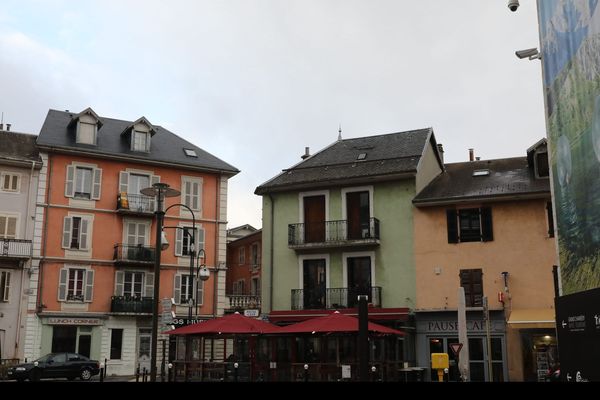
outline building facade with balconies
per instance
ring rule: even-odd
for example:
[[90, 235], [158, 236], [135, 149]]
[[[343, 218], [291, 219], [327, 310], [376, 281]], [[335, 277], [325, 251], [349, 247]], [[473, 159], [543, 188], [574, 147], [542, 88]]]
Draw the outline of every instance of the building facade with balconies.
[[0, 359], [23, 359], [24, 355], [25, 332], [24, 327], [28, 299], [36, 294], [29, 291], [29, 281], [33, 270], [32, 255], [32, 242], [34, 230], [35, 204], [38, 187], [38, 180], [42, 162], [35, 144], [36, 136], [4, 130], [0, 124]]
[[[167, 317], [173, 312], [177, 318], [187, 318], [191, 310], [193, 318], [206, 319], [222, 314], [224, 309], [227, 180], [239, 170], [143, 117], [135, 121], [125, 121], [98, 116], [90, 107], [79, 113], [49, 110], [37, 141], [38, 148], [46, 161], [45, 178], [49, 185], [37, 202], [45, 210], [44, 221], [35, 226], [41, 237], [39, 285], [31, 285], [38, 294], [36, 303], [30, 305], [28, 317], [28, 347], [25, 356], [32, 358], [53, 351], [77, 352], [101, 360], [107, 359], [108, 374], [133, 374], [137, 367], [150, 369], [152, 313], [155, 302], [161, 302], [159, 333], [170, 328]], [[193, 215], [183, 206], [170, 207], [165, 216], [163, 230], [171, 247], [161, 253], [160, 299], [153, 299], [156, 225], [154, 198], [142, 195], [139, 191], [161, 181], [181, 192], [180, 196], [166, 198], [165, 208], [180, 202], [193, 210]], [[204, 249], [203, 263], [212, 271], [209, 279], [203, 282], [190, 272], [191, 236], [194, 232], [194, 249]], [[195, 219], [196, 231], [191, 230]]]
[[[410, 313], [416, 303], [412, 202], [415, 195], [442, 171], [442, 161], [432, 128], [337, 141], [313, 155], [305, 154], [301, 162], [258, 187], [254, 193], [263, 197], [262, 295], [262, 312], [275, 322], [289, 323], [338, 310], [356, 316], [357, 295], [366, 295], [370, 304], [369, 319], [395, 328], [406, 329]], [[414, 348], [409, 328], [403, 342], [397, 349], [386, 349], [406, 361], [414, 360]]]
[[262, 240], [262, 231], [260, 229], [246, 235], [231, 241], [227, 245], [227, 268], [226, 291], [228, 303], [226, 305], [226, 312], [239, 312], [259, 316], [261, 307], [261, 262]]

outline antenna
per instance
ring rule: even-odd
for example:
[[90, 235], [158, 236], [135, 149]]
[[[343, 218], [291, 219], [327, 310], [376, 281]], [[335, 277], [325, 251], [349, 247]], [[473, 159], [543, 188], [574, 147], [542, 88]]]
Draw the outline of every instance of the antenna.
[[338, 141], [341, 141], [342, 139], [342, 134], [341, 136], [342, 131], [341, 127], [341, 123], [339, 124], [338, 137]]

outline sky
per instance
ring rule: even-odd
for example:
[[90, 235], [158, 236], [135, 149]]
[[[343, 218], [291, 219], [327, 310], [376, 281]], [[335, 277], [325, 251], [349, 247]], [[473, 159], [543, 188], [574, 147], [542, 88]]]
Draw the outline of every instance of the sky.
[[520, 9], [511, 13], [505, 0], [201, 0], [0, 0], [0, 112], [13, 131], [38, 134], [49, 109], [80, 111], [91, 106], [100, 116], [133, 121], [144, 115], [153, 124], [160, 125], [238, 168], [241, 172], [229, 180], [228, 228], [246, 224], [261, 228], [261, 198], [253, 194], [256, 187], [298, 162], [306, 146], [312, 154], [337, 140], [339, 126], [345, 139], [432, 127], [438, 143], [443, 143], [445, 162], [467, 161], [469, 147], [482, 159], [525, 156], [527, 148], [546, 136], [540, 60], [517, 59], [515, 51], [539, 46], [538, 23], [535, 0], [521, 0]]

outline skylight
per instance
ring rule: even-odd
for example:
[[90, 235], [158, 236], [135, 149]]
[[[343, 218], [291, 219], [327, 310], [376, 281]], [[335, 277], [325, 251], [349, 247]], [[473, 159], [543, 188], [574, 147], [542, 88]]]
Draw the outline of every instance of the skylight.
[[357, 160], [362, 160], [366, 159], [367, 153], [360, 153], [357, 158]]
[[186, 156], [191, 157], [198, 157], [195, 151], [196, 150], [190, 149], [185, 148], [183, 149], [186, 155]]
[[483, 169], [479, 170], [474, 170], [472, 174], [472, 176], [476, 177], [479, 176], [489, 176], [490, 174], [490, 170], [488, 169]]

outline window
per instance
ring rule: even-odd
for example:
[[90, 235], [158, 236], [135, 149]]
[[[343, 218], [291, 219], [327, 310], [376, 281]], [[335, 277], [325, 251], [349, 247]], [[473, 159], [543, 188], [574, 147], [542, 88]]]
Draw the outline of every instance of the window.
[[117, 359], [121, 359], [122, 350], [123, 336], [123, 329], [111, 329], [110, 357], [111, 360]]
[[9, 301], [10, 289], [10, 281], [11, 273], [8, 271], [1, 271], [0, 274], [0, 301], [4, 302], [8, 302]]
[[141, 299], [142, 297], [153, 298], [154, 278], [154, 274], [134, 271], [117, 271], [115, 279], [115, 296], [125, 296], [131, 299]]
[[549, 170], [548, 153], [546, 152], [540, 152], [535, 154], [536, 173], [537, 177], [548, 177], [549, 175]]
[[466, 305], [468, 307], [482, 307], [483, 292], [482, 273], [482, 269], [462, 269], [459, 274], [460, 280], [460, 285], [464, 288]]
[[1, 175], [0, 186], [1, 191], [14, 192], [18, 192], [20, 184], [20, 175], [14, 174], [5, 173]]
[[143, 284], [144, 278], [144, 272], [125, 272], [124, 275], [123, 292], [123, 296], [129, 297], [138, 298], [142, 297]]
[[233, 294], [236, 295], [244, 295], [245, 289], [245, 281], [244, 279], [240, 279], [233, 283]]
[[62, 247], [66, 249], [89, 250], [89, 230], [91, 225], [91, 221], [84, 217], [70, 216], [64, 218], [63, 225], [63, 234]]
[[96, 138], [97, 126], [96, 124], [79, 121], [77, 126], [76, 143], [95, 145], [96, 143]]
[[132, 137], [131, 150], [135, 151], [150, 152], [150, 134], [147, 132], [145, 132], [134, 130], [132, 132]]
[[195, 151], [196, 150], [190, 149], [185, 148], [183, 149], [186, 155], [186, 156], [191, 157], [198, 157]]
[[547, 216], [548, 224], [548, 236], [550, 237], [554, 237], [554, 222], [553, 215], [552, 202], [547, 202], [546, 205]]
[[102, 173], [101, 169], [91, 167], [87, 167], [72, 165], [68, 165], [66, 169], [65, 196], [74, 198], [99, 200], [101, 192], [101, 181]]
[[492, 216], [490, 207], [481, 207], [483, 208], [463, 209], [458, 210], [452, 209], [447, 209], [447, 215], [448, 243], [483, 241], [492, 241], [493, 237]]
[[485, 176], [489, 176], [490, 174], [490, 170], [488, 169], [482, 169], [480, 170], [474, 170], [472, 174], [473, 177]]
[[9, 239], [16, 239], [17, 220], [17, 216], [0, 215], [0, 238]]
[[202, 201], [201, 197], [202, 191], [202, 178], [183, 178], [182, 185], [182, 193], [181, 198], [183, 199], [183, 203], [195, 211], [200, 211], [202, 206]]
[[[193, 298], [198, 306], [203, 304], [203, 290], [204, 282], [196, 280], [193, 276], [187, 275], [175, 275], [174, 280], [174, 293], [173, 297], [175, 300], [176, 304], [188, 305], [188, 299]], [[197, 293], [193, 293], [195, 289]]]
[[[193, 234], [193, 230], [192, 227], [187, 226], [185, 227], [179, 227], [176, 231], [175, 256], [189, 256], [192, 250], [191, 241], [191, 234]], [[205, 232], [203, 228], [196, 227], [196, 234], [194, 238], [195, 240], [194, 251], [198, 252], [199, 250], [204, 248], [204, 238]]]
[[251, 283], [251, 295], [255, 295], [256, 296], [260, 295], [260, 279], [258, 278], [252, 278]]
[[193, 281], [192, 276], [188, 275], [181, 275], [181, 286], [180, 299], [179, 304], [188, 304], [188, 300], [193, 298]]
[[240, 247], [238, 251], [239, 261], [239, 265], [244, 265], [245, 263], [245, 247]]
[[58, 298], [59, 301], [70, 301], [91, 302], [93, 295], [94, 270], [90, 269], [71, 267], [61, 268], [59, 275]]
[[257, 268], [260, 263], [260, 250], [259, 245], [256, 243], [251, 245], [251, 260], [252, 266], [253, 268]]

